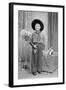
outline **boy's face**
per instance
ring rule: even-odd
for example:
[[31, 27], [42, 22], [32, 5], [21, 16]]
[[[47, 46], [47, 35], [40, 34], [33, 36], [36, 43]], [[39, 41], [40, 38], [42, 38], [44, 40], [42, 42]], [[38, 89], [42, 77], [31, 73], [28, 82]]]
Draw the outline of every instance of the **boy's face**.
[[40, 24], [37, 23], [35, 26], [35, 29], [37, 33], [39, 33], [41, 28]]

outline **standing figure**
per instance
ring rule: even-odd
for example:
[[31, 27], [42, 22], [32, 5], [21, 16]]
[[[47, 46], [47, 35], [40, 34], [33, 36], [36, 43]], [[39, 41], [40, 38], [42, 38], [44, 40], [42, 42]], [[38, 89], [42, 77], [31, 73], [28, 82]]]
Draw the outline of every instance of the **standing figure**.
[[42, 71], [42, 60], [43, 52], [41, 52], [45, 49], [44, 40], [44, 34], [42, 37], [41, 32], [43, 31], [44, 27], [43, 23], [41, 23], [43, 22], [38, 19], [34, 19], [36, 20], [33, 20], [31, 26], [32, 24], [32, 29], [36, 31], [32, 34], [32, 38], [30, 44], [32, 47], [32, 54], [31, 67], [31, 71], [33, 75], [37, 75], [37, 73], [41, 73]]

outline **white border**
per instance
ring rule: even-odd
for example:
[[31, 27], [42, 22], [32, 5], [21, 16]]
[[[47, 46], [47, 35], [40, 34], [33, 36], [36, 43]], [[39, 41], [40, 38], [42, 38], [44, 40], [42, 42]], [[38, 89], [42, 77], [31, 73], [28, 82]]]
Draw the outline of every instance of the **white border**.
[[[54, 7], [42, 7], [36, 6], [38, 7], [34, 6], [27, 6], [21, 5], [23, 6], [15, 5], [14, 8], [14, 28], [13, 26], [14, 32], [13, 30], [14, 34], [14, 43], [13, 41], [14, 47], [14, 55], [13, 59], [14, 69], [13, 75], [14, 79], [14, 85], [20, 85], [35, 84], [39, 84], [46, 83], [44, 84], [49, 83], [57, 83], [62, 82], [63, 78], [62, 79], [63, 75], [62, 77], [63, 73], [62, 75], [63, 70], [62, 66], [63, 68], [63, 60], [62, 62], [63, 58], [63, 47], [62, 49], [63, 45], [63, 25], [62, 27], [63, 23], [63, 10], [64, 9], [60, 8], [55, 7], [57, 8]], [[33, 11], [37, 11], [52, 12], [58, 12], [58, 77], [54, 78], [55, 77], [51, 78], [46, 78], [42, 79], [44, 78], [36, 79], [23, 79], [19, 80], [21, 79], [18, 80], [18, 10], [24, 10]]]

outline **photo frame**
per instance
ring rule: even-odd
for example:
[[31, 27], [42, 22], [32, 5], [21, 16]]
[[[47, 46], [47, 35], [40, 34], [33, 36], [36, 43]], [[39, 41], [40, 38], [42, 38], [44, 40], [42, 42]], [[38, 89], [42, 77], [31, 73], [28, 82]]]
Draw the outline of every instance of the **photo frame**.
[[[64, 6], [60, 5], [52, 5], [38, 4], [20, 3], [9, 3], [9, 86], [12, 87], [16, 87], [33, 86], [51, 85], [61, 84], [64, 84]], [[42, 34], [38, 36], [37, 36], [36, 33]], [[33, 41], [33, 42], [31, 41], [32, 39]], [[37, 43], [37, 44], [34, 43], [38, 42]], [[40, 41], [41, 43], [41, 44], [39, 43]], [[24, 35], [24, 39], [23, 37]], [[44, 40], [43, 38], [44, 36]], [[36, 51], [36, 55], [35, 53]], [[39, 24], [36, 24], [37, 23]], [[38, 38], [40, 39], [37, 39]], [[35, 48], [36, 47], [38, 48]], [[39, 72], [40, 71], [42, 72]]]

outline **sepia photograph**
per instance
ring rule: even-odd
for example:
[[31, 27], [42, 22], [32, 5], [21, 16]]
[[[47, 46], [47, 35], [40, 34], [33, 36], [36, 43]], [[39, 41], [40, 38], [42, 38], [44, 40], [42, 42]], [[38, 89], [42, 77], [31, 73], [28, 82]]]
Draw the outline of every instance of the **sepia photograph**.
[[9, 27], [10, 33], [10, 47], [11, 47], [10, 51], [12, 52], [9, 54], [13, 56], [10, 56], [9, 65], [10, 65], [9, 78], [10, 79], [9, 82], [11, 87], [14, 86], [27, 86], [42, 85], [63, 84], [64, 82], [64, 66], [63, 68], [64, 63], [64, 59], [63, 52], [64, 54], [63, 47], [64, 41], [63, 43], [64, 25], [63, 26], [64, 21], [64, 6], [49, 5], [33, 4], [26, 4], [14, 3], [10, 3], [10, 8], [9, 6], [10, 14], [9, 12], [10, 18], [9, 16], [10, 24], [10, 29]]

